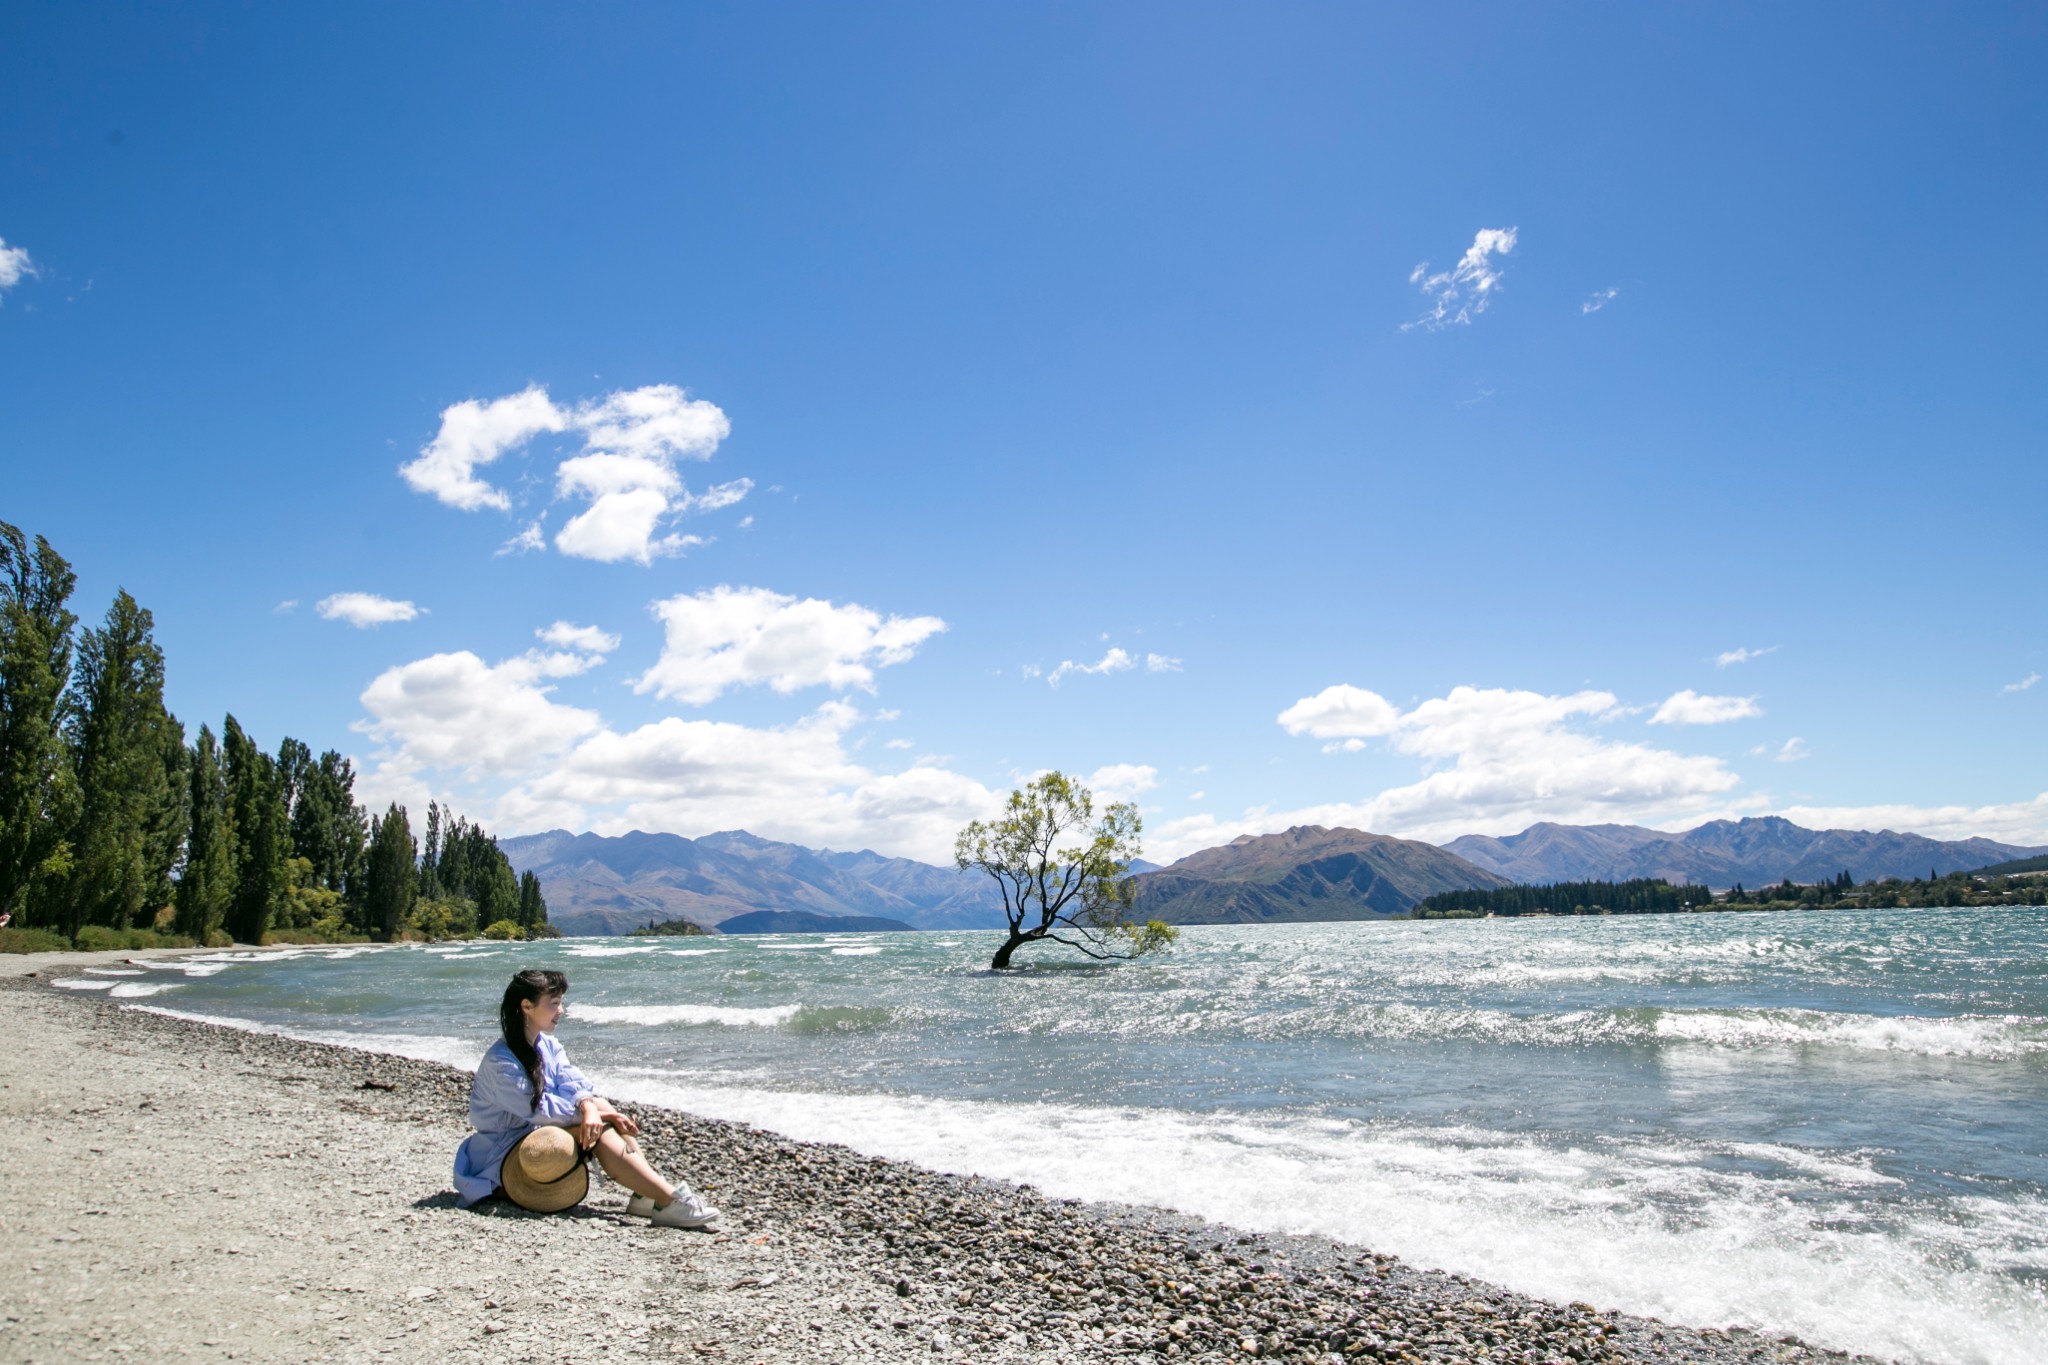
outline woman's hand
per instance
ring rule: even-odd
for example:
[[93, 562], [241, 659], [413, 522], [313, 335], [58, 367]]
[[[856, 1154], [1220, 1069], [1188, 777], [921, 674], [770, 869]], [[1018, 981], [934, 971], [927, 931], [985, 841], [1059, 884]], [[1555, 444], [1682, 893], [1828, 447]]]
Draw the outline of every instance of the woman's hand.
[[603, 1115], [603, 1121], [625, 1137], [636, 1137], [639, 1131], [637, 1124], [630, 1118], [614, 1110], [608, 1109]]
[[594, 1146], [604, 1132], [607, 1118], [596, 1099], [585, 1099], [579, 1104], [577, 1121], [571, 1128], [579, 1148], [587, 1150]]

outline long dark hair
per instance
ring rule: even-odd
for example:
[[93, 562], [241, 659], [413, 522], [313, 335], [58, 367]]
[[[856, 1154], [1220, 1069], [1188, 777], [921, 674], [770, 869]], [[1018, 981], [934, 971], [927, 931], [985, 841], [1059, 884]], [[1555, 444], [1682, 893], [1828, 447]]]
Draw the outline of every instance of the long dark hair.
[[536, 1109], [542, 1086], [541, 1062], [536, 1044], [528, 1039], [525, 1018], [521, 1007], [523, 1002], [537, 1002], [548, 996], [565, 994], [569, 985], [563, 973], [550, 970], [529, 969], [515, 973], [508, 984], [501, 1001], [499, 1017], [503, 1038], [508, 1048], [524, 1068], [532, 1083], [530, 1107]]

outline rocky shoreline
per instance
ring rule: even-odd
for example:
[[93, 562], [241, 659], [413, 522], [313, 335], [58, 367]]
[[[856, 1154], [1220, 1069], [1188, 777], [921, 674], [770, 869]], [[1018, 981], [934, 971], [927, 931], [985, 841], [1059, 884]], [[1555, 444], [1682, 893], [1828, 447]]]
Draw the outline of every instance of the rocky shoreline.
[[[414, 1329], [359, 1358], [553, 1359], [563, 1303], [617, 1296], [613, 1282], [577, 1283], [594, 1244], [610, 1276], [632, 1271], [644, 1288], [632, 1314], [608, 1305], [592, 1324], [610, 1358], [831, 1362], [892, 1359], [1245, 1361], [1595, 1362], [1788, 1362], [1868, 1360], [1742, 1331], [1697, 1331], [1580, 1304], [1555, 1305], [1460, 1276], [1416, 1269], [1390, 1256], [1321, 1239], [1251, 1235], [1157, 1210], [1049, 1199], [1029, 1187], [942, 1174], [828, 1145], [800, 1143], [742, 1125], [626, 1103], [657, 1166], [684, 1174], [730, 1213], [718, 1236], [662, 1232], [622, 1217], [618, 1190], [603, 1185], [574, 1217], [540, 1218], [500, 1204], [463, 1212], [445, 1189], [447, 1160], [465, 1128], [468, 1073], [441, 1065], [177, 1019], [16, 980], [0, 1012], [31, 1012], [87, 1036], [104, 1054], [178, 1058], [178, 1072], [244, 1106], [288, 1097], [306, 1113], [345, 1112], [354, 1126], [328, 1141], [403, 1145], [414, 1238], [360, 1238], [401, 1282], [431, 1253], [443, 1262], [477, 1259], [466, 1282], [482, 1286], [526, 1233], [577, 1237], [577, 1267], [555, 1271], [553, 1296], [479, 1288], [472, 1320], [433, 1324], [434, 1347]], [[17, 1165], [7, 1148], [32, 1140], [10, 1104], [0, 1145], [0, 1177]], [[0, 1330], [0, 1359], [51, 1358], [19, 1351], [21, 1318]], [[287, 1332], [242, 1357], [291, 1359]], [[64, 1234], [25, 1226], [18, 1210], [0, 1224], [13, 1237]], [[334, 1358], [358, 1358], [345, 1337]], [[273, 1164], [261, 1178], [291, 1180]]]

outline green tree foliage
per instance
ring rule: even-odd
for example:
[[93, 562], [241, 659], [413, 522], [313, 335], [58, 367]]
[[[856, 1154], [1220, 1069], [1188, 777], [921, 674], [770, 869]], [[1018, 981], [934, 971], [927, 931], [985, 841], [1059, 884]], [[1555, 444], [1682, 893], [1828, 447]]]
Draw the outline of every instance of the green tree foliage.
[[260, 943], [274, 918], [288, 888], [288, 817], [274, 759], [255, 745], [231, 714], [224, 721], [222, 748], [234, 847], [234, 883], [227, 909], [225, 929], [239, 942]]
[[393, 803], [383, 817], [372, 822], [366, 861], [366, 892], [364, 901], [371, 932], [389, 941], [401, 936], [418, 894], [417, 849], [405, 810]]
[[1129, 917], [1135, 889], [1128, 866], [1140, 853], [1141, 820], [1134, 803], [1115, 803], [1095, 818], [1092, 795], [1084, 785], [1055, 770], [1012, 792], [1001, 818], [970, 823], [956, 838], [956, 866], [986, 872], [1000, 887], [1009, 933], [992, 960], [992, 969], [1007, 969], [1017, 949], [1050, 939], [1098, 959], [1128, 959], [1166, 947], [1178, 932], [1157, 919], [1141, 926]]
[[64, 895], [64, 931], [75, 937], [86, 922], [121, 929], [149, 924], [170, 899], [169, 873], [185, 837], [184, 732], [163, 705], [164, 658], [152, 637], [153, 616], [121, 590], [100, 629], [86, 630], [79, 644], [72, 701], [68, 709], [66, 739], [78, 794], [71, 836], [72, 864]]
[[538, 878], [531, 870], [520, 876], [518, 909], [516, 921], [523, 932], [529, 937], [550, 932], [547, 909]]
[[1411, 912], [1415, 918], [1492, 914], [1507, 917], [1529, 914], [1566, 915], [1663, 913], [1713, 907], [1714, 894], [1706, 885], [1673, 885], [1663, 879], [1640, 879], [1621, 882], [1577, 882], [1540, 885], [1520, 885], [1488, 890], [1465, 890], [1440, 893], [1424, 900]]
[[189, 826], [183, 869], [176, 888], [176, 931], [202, 943], [224, 926], [226, 911], [235, 885], [235, 842], [227, 787], [214, 734], [203, 724], [190, 756], [187, 779]]
[[74, 615], [65, 607], [76, 583], [70, 565], [39, 536], [31, 547], [20, 529], [0, 521], [0, 908], [25, 923], [50, 922], [52, 901], [42, 892], [66, 878], [69, 862], [68, 840], [76, 794], [61, 727], [62, 708], [72, 671]]

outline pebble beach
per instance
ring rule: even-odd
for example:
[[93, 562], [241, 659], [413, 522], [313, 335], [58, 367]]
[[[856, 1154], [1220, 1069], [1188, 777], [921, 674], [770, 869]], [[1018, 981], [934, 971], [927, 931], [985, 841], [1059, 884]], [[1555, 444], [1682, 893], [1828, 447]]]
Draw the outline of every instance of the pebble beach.
[[598, 1178], [588, 1203], [569, 1215], [535, 1216], [496, 1201], [463, 1211], [448, 1186], [452, 1151], [466, 1132], [467, 1073], [442, 1065], [200, 1023], [46, 988], [51, 973], [31, 957], [7, 964], [1, 984], [0, 1179], [15, 1195], [1, 1206], [0, 1360], [321, 1360], [1106, 1361], [1766, 1362], [1868, 1360], [1739, 1330], [1691, 1330], [1583, 1304], [1548, 1304], [1475, 1280], [1416, 1268], [1364, 1246], [1244, 1233], [1158, 1210], [1048, 1199], [1032, 1188], [943, 1173], [689, 1114], [628, 1103], [654, 1163], [702, 1188], [729, 1215], [712, 1234], [655, 1229], [623, 1215], [624, 1193]]

